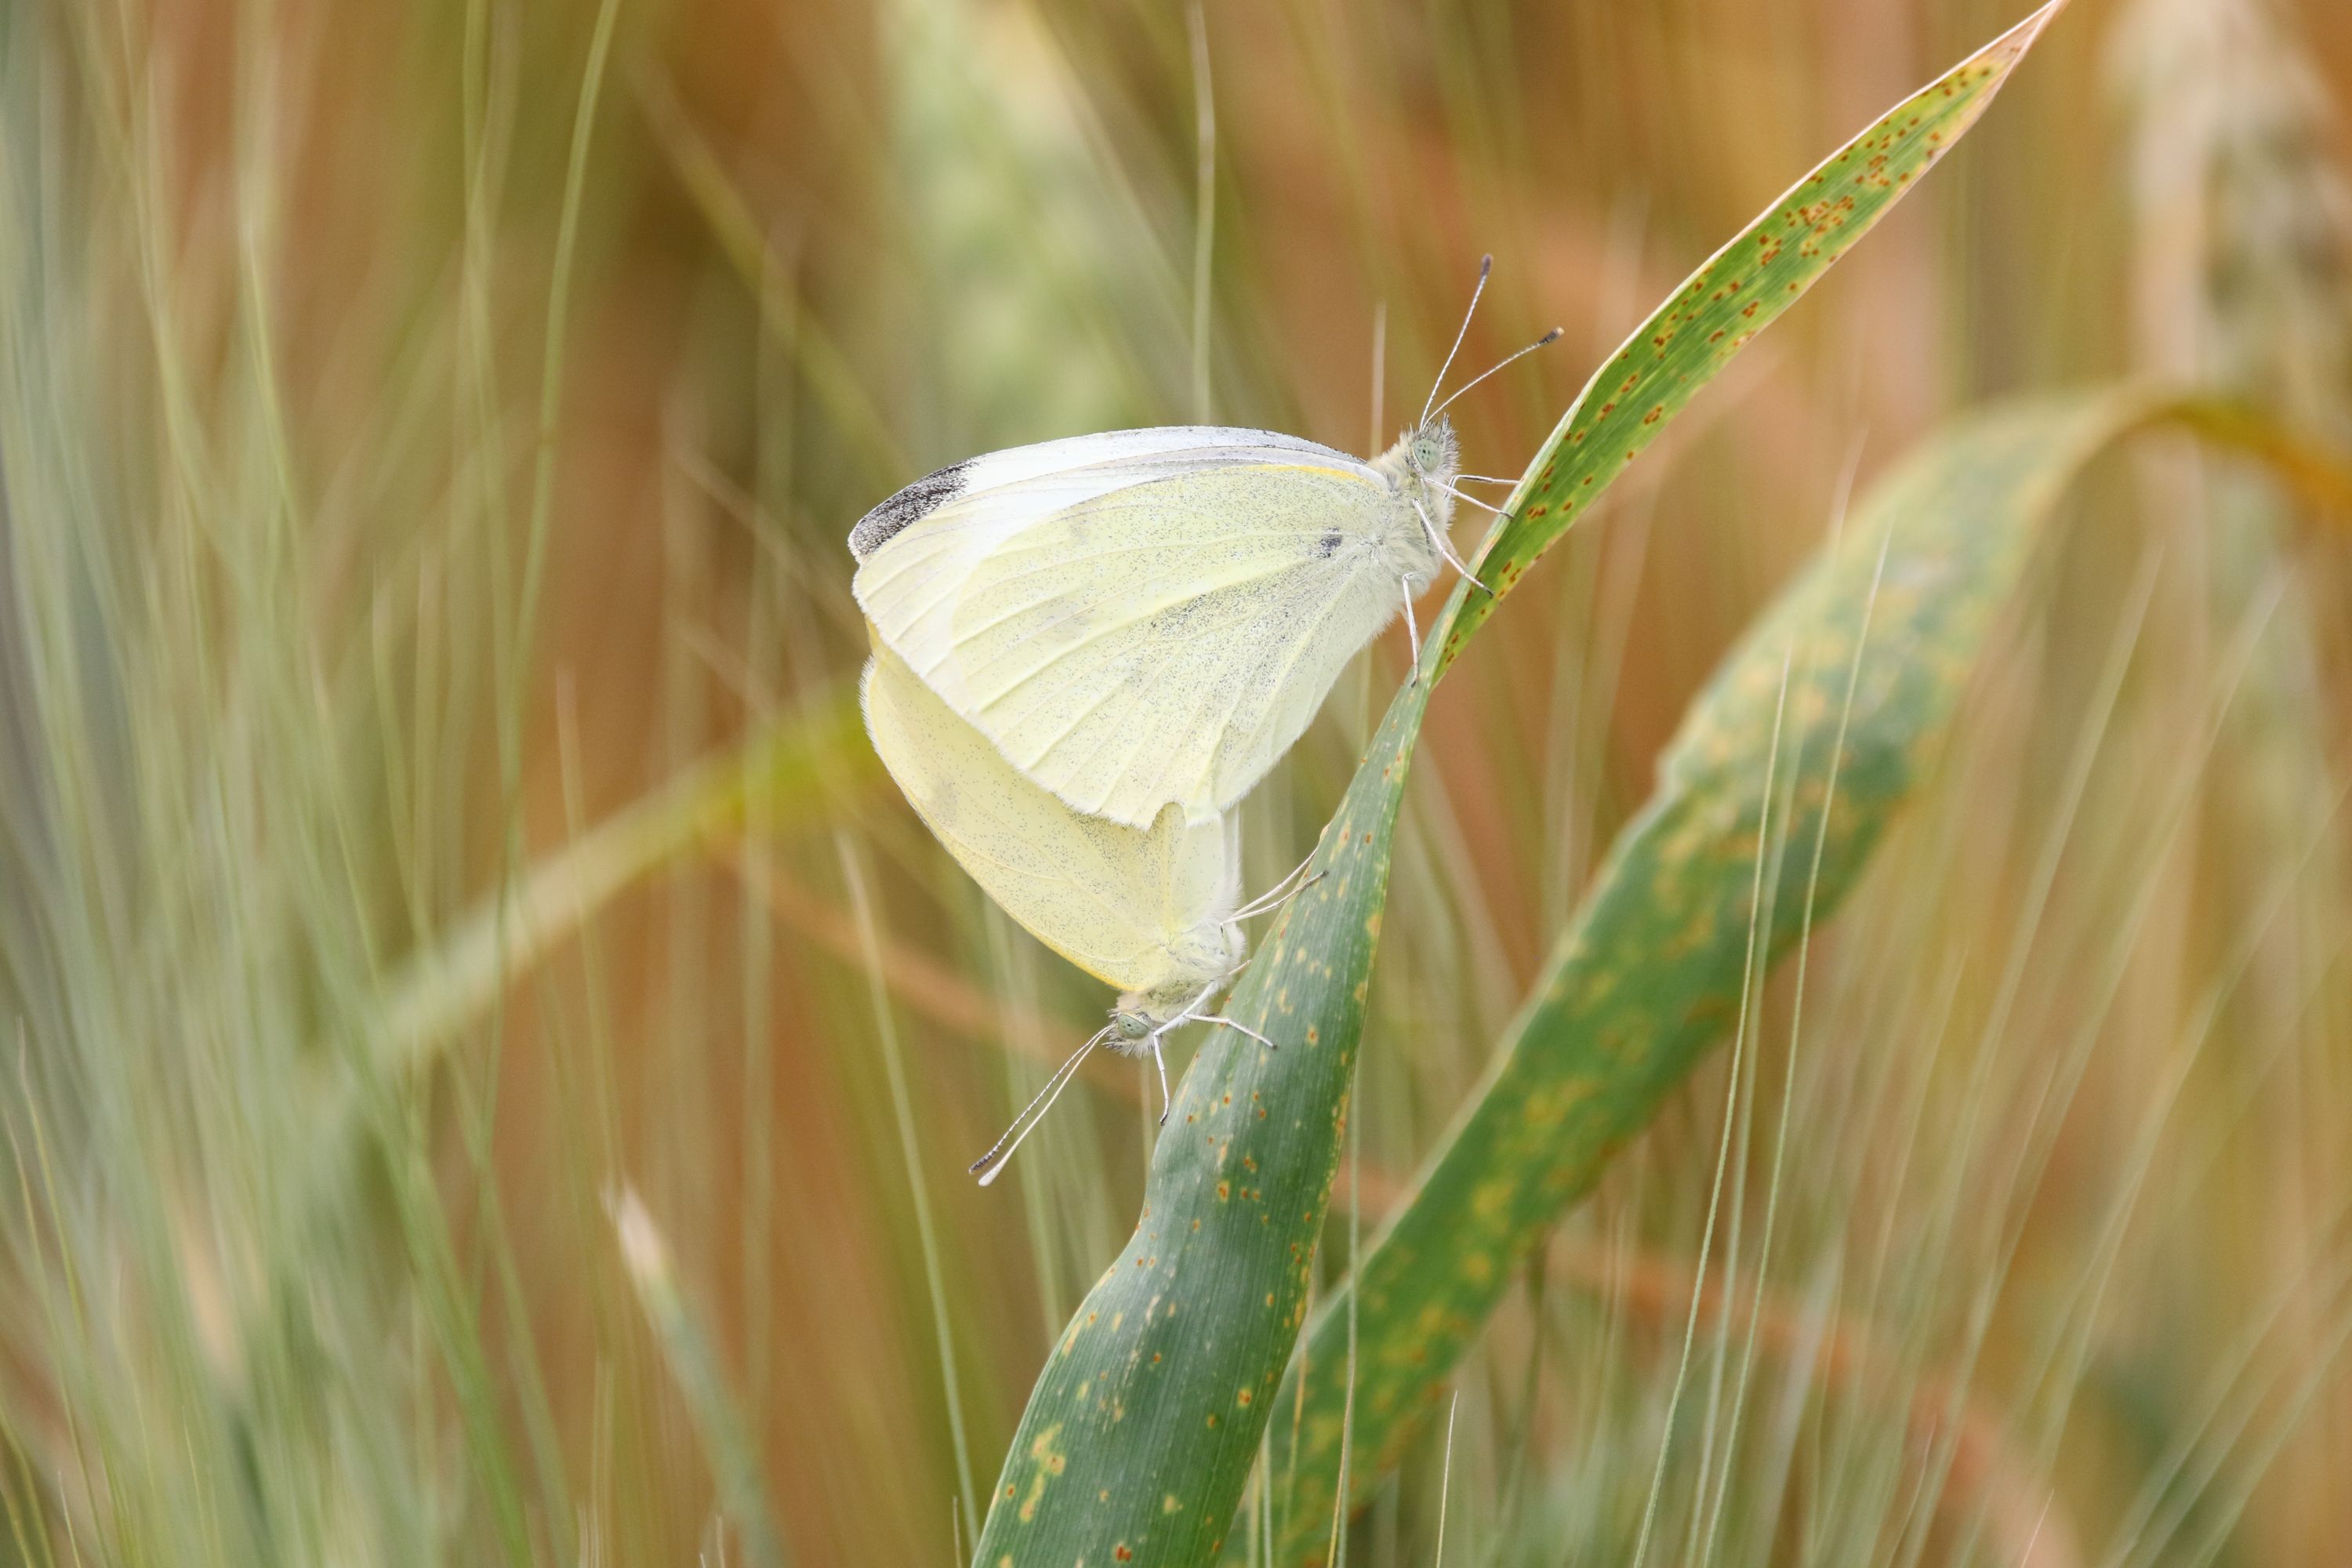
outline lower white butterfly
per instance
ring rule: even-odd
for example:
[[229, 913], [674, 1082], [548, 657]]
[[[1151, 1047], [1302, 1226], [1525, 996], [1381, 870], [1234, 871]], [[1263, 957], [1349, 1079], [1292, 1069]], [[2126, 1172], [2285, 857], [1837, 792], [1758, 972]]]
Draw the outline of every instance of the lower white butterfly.
[[1427, 588], [1442, 560], [1469, 574], [1448, 540], [1459, 473], [1458, 443], [1433, 390], [1420, 419], [1390, 450], [1367, 461], [1297, 437], [1255, 429], [1183, 426], [1080, 437], [978, 457], [937, 471], [880, 503], [851, 532], [856, 594], [875, 637], [1021, 773], [1078, 812], [1139, 829], [1152, 828], [1171, 802], [1190, 825], [1211, 824], [1243, 797], [1301, 734], [1350, 658]]
[[1080, 815], [1013, 769], [986, 740], [952, 712], [878, 637], [862, 687], [866, 722], [878, 754], [927, 826], [1004, 911], [1061, 955], [1121, 991], [1108, 1024], [1077, 1049], [972, 1171], [991, 1183], [1097, 1045], [1134, 1057], [1150, 1053], [1159, 1064], [1164, 1118], [1168, 1089], [1161, 1039], [1186, 1022], [1223, 1023], [1271, 1047], [1258, 1031], [1207, 1010], [1244, 961], [1247, 946], [1239, 921], [1272, 904], [1238, 908], [1239, 837], [1229, 815], [1191, 824], [1171, 805], [1146, 830]]

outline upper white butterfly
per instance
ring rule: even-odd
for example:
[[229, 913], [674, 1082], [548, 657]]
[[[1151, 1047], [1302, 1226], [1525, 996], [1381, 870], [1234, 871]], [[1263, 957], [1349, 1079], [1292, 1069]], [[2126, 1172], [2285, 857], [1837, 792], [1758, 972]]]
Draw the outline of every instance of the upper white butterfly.
[[[1559, 336], [1558, 329], [1472, 381], [1417, 421], [1391, 448], [1369, 461], [1294, 437], [1244, 427], [1175, 426], [1077, 437], [971, 458], [928, 475], [876, 507], [851, 531], [855, 595], [877, 639], [1024, 774], [1078, 812], [1145, 829], [1172, 803], [1189, 824], [1209, 823], [1241, 799], [1302, 733], [1349, 658], [1421, 594], [1444, 561], [1470, 573], [1449, 542], [1460, 460], [1445, 406], [1500, 368]], [[1442, 382], [1467, 334], [1467, 314], [1438, 381]], [[1492, 263], [1486, 258], [1470, 302], [1474, 312]]]
[[1244, 796], [1303, 731], [1349, 659], [1429, 584], [1449, 547], [1458, 446], [1442, 416], [1370, 462], [1300, 438], [1262, 430], [1194, 426], [1122, 431], [1054, 441], [969, 459], [919, 479], [870, 511], [851, 532], [856, 595], [878, 637], [1016, 767], [1077, 811], [1146, 828], [1171, 802], [1192, 823], [1212, 820]]

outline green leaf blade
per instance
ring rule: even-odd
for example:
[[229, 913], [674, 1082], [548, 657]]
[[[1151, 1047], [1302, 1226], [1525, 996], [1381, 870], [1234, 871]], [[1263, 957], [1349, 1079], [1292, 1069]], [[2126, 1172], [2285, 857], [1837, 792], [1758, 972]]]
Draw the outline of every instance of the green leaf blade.
[[1401, 690], [1312, 858], [1318, 879], [1293, 901], [1224, 1007], [1276, 1042], [1273, 1051], [1228, 1028], [1211, 1035], [1182, 1080], [1155, 1148], [1139, 1226], [1057, 1340], [1032, 1395], [993, 1494], [975, 1563], [1206, 1563], [1221, 1550], [1283, 1373], [1302, 1327], [1311, 1264], [1336, 1176], [1399, 802], [1429, 689], [1423, 681]]
[[[1773, 837], [1789, 847], [1762, 883], [1761, 963], [1786, 951], [1799, 937], [1810, 887], [1818, 921], [1851, 889], [1890, 820], [1914, 793], [2051, 508], [2090, 458], [2164, 407], [2142, 393], [2032, 400], [1966, 423], [1889, 477], [1850, 526], [1842, 547], [1818, 560], [1727, 656], [1667, 750], [1654, 799], [1621, 837], [1505, 1039], [1495, 1068], [1391, 1224], [1368, 1252], [1359, 1277], [1354, 1436], [1357, 1500], [1399, 1459], [1457, 1363], [1510, 1284], [1515, 1265], [1735, 1022], [1747, 966], [1765, 831], [1767, 756], [1778, 755]], [[1295, 1375], [1277, 1405], [1276, 1473], [1297, 1476], [1286, 1509], [1280, 1561], [1317, 1561], [1332, 1499], [1348, 1391], [1333, 1377], [1299, 1388]], [[1307, 1365], [1328, 1369], [1346, 1359], [1348, 1296], [1327, 1300], [1312, 1326]], [[1290, 1411], [1300, 1399], [1297, 1452], [1289, 1452]]]
[[1895, 109], [1790, 187], [1765, 214], [1711, 257], [1596, 371], [1527, 470], [1476, 563], [1492, 594], [1473, 595], [1444, 640], [1446, 661], [1537, 559], [1598, 500], [1612, 480], [1754, 335], [1784, 313], [1974, 125], [2066, 0], [2053, 0]]
[[[1225, 1009], [1278, 1042], [1272, 1053], [1227, 1029], [1211, 1036], [1188, 1073], [1153, 1154], [1142, 1219], [1129, 1245], [1086, 1298], [1041, 1372], [998, 1479], [973, 1562], [988, 1568], [1082, 1563], [1202, 1563], [1222, 1551], [1303, 1321], [1306, 1289], [1337, 1169], [1399, 803], [1429, 690], [1495, 601], [1459, 584], [1424, 647], [1419, 678], [1397, 694], [1312, 862], [1325, 875], [1292, 905]], [[1785, 302], [1775, 302], [1741, 332], [1663, 359], [1654, 413], [1628, 426], [1603, 423], [1588, 389], [1521, 481], [1518, 497], [1574, 494], [1581, 510]], [[1950, 84], [1956, 103], [1889, 126], [1904, 149], [1938, 133], [1937, 153], [1964, 132], [2063, 0], [2053, 2], [1911, 104]], [[1495, 543], [1508, 569], [1501, 592], [1569, 525], [1570, 508], [1504, 523]], [[1336, 1455], [1344, 1380], [1329, 1376], [1307, 1412], [1318, 1462]], [[1855, 205], [1873, 220], [1910, 185], [1913, 171], [1888, 165], [1885, 190]], [[1295, 1560], [1316, 1525], [1311, 1505], [1289, 1513], [1286, 1551]], [[1833, 259], [1801, 247], [1795, 276], [1807, 285]], [[1318, 1327], [1312, 1363], [1328, 1370], [1346, 1363]], [[1321, 1529], [1331, 1518], [1328, 1478], [1303, 1475], [1302, 1497], [1322, 1485]], [[1870, 226], [1848, 217], [1838, 251]], [[1387, 1421], [1405, 1414], [1392, 1395]]]

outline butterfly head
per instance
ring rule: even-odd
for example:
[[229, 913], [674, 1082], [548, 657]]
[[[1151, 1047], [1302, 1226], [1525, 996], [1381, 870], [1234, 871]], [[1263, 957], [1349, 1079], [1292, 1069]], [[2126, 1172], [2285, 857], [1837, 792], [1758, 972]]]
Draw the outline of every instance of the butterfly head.
[[1459, 440], [1449, 419], [1441, 416], [1408, 429], [1390, 449], [1372, 460], [1373, 467], [1384, 473], [1392, 487], [1434, 510], [1440, 506], [1450, 508], [1453, 484], [1460, 470]]
[[1111, 1011], [1104, 1044], [1118, 1053], [1133, 1056], [1149, 1054], [1151, 1037], [1181, 1016], [1187, 998], [1159, 992], [1129, 992], [1121, 994]]
[[1442, 415], [1409, 428], [1392, 447], [1371, 461], [1373, 468], [1381, 473], [1402, 503], [1390, 542], [1390, 567], [1412, 582], [1416, 591], [1426, 584], [1442, 559], [1451, 559], [1445, 538], [1451, 524], [1456, 493], [1453, 483], [1459, 470], [1459, 445], [1450, 421]]
[[1400, 567], [1408, 599], [1426, 584], [1441, 559], [1475, 583], [1470, 568], [1452, 548], [1449, 538], [1454, 500], [1464, 498], [1454, 485], [1460, 475], [1458, 441], [1444, 412], [1453, 402], [1519, 358], [1558, 339], [1559, 328], [1501, 361], [1439, 402], [1438, 395], [1460, 351], [1492, 268], [1492, 256], [1483, 258], [1470, 304], [1416, 422], [1393, 448], [1372, 462], [1409, 504], [1421, 538], [1412, 539], [1410, 531], [1399, 531], [1390, 563]]
[[1408, 433], [1403, 443], [1406, 468], [1425, 484], [1448, 484], [1459, 469], [1459, 444], [1450, 421], [1442, 415]]
[[1213, 946], [1207, 931], [1194, 951], [1187, 952], [1181, 945], [1175, 953], [1181, 963], [1192, 959], [1182, 971], [1154, 988], [1124, 992], [1118, 997], [1107, 1026], [1105, 1043], [1113, 1050], [1131, 1056], [1148, 1053], [1151, 1038], [1183, 1021], [1202, 1016], [1209, 999], [1231, 976], [1246, 947], [1237, 929], [1215, 931]]

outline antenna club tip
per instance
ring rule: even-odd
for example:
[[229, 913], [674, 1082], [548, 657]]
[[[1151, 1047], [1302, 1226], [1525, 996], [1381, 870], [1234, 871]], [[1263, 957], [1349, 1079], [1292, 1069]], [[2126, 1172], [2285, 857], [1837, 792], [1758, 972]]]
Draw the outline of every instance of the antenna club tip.
[[1486, 278], [1491, 271], [1494, 261], [1493, 254], [1489, 253], [1482, 256], [1479, 271], [1482, 279]]
[[1558, 340], [1564, 335], [1564, 328], [1557, 325], [1549, 331], [1539, 342], [1539, 345], [1548, 344]]

